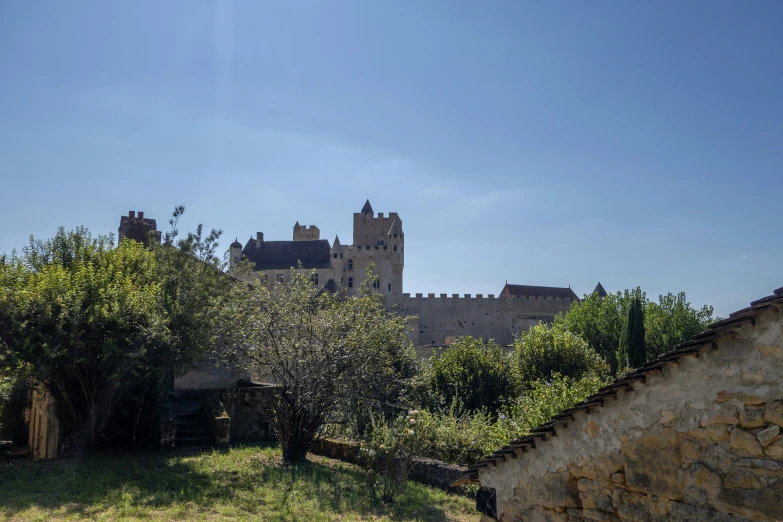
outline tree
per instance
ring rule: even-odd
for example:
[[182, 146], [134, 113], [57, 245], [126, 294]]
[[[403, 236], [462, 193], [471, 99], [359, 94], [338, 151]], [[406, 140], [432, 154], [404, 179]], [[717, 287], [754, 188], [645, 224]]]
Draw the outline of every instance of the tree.
[[686, 298], [685, 293], [681, 292], [675, 295], [671, 293], [660, 295], [658, 303], [648, 302], [645, 311], [646, 343], [649, 357], [656, 357], [673, 349], [676, 345], [685, 342], [698, 333], [709, 327], [718, 318], [713, 318], [713, 307], [704, 305], [701, 309], [694, 309]]
[[500, 407], [504, 398], [512, 396], [517, 392], [517, 386], [511, 362], [498, 345], [491, 340], [487, 343], [469, 336], [460, 338], [439, 355], [432, 357], [426, 375], [431, 406], [439, 403], [449, 405], [457, 399], [466, 411], [475, 411], [485, 408], [492, 414], [496, 413]]
[[93, 443], [106, 440], [105, 430], [117, 406], [138, 383], [152, 377], [156, 370], [148, 363], [150, 355], [160, 349], [168, 337], [160, 306], [160, 286], [156, 278], [154, 255], [136, 242], [127, 241], [114, 250], [112, 238], [107, 236], [92, 237], [86, 229], [80, 227], [68, 233], [63, 228], [49, 241], [35, 241], [32, 237], [22, 256], [14, 256], [0, 267], [0, 287], [5, 289], [0, 317], [0, 344], [6, 347], [13, 359], [25, 363], [33, 378], [45, 384], [61, 406], [61, 420], [65, 426]]
[[277, 392], [270, 400], [268, 405], [286, 464], [302, 460], [315, 440], [327, 433], [330, 426], [349, 422], [361, 407], [377, 407], [377, 403], [396, 397], [405, 386], [400, 366], [406, 367], [415, 355], [406, 334], [407, 318], [385, 312], [379, 295], [370, 288], [374, 279], [370, 271], [357, 296], [350, 297], [318, 291], [304, 271], [291, 269], [291, 278], [283, 283], [240, 283], [235, 286], [236, 297], [232, 304], [237, 321], [225, 344], [237, 361], [256, 376], [268, 379], [277, 385]]
[[641, 299], [637, 296], [635, 296], [628, 310], [627, 318], [624, 324], [620, 340], [617, 359], [621, 367], [625, 367], [638, 368], [647, 361], [645, 339], [644, 312], [642, 306]]
[[111, 440], [136, 441], [153, 432], [160, 413], [166, 409], [173, 375], [187, 370], [193, 363], [215, 348], [226, 320], [227, 299], [234, 282], [222, 272], [225, 265], [215, 254], [220, 230], [203, 237], [201, 227], [179, 240], [177, 223], [185, 208], [177, 206], [164, 242], [149, 249], [127, 238], [115, 249], [111, 235], [94, 238], [84, 227], [68, 232], [61, 228], [53, 238], [42, 242], [32, 238], [20, 256], [15, 253], [0, 264], [0, 317], [0, 367], [25, 367], [32, 379], [45, 385], [59, 403], [59, 415], [65, 429], [94, 444]]
[[645, 299], [645, 295], [638, 286], [635, 290], [627, 290], [602, 297], [595, 293], [585, 295], [582, 301], [573, 304], [570, 310], [565, 314], [558, 315], [555, 319], [555, 325], [560, 326], [583, 339], [600, 355], [608, 362], [612, 371], [616, 370], [618, 365], [616, 357], [623, 325], [632, 301], [635, 295], [639, 295], [641, 299]]
[[514, 343], [516, 368], [523, 389], [529, 389], [534, 382], [541, 380], [550, 381], [555, 374], [577, 380], [586, 375], [593, 375], [603, 378], [609, 369], [606, 361], [582, 339], [559, 325], [539, 324], [517, 338]]

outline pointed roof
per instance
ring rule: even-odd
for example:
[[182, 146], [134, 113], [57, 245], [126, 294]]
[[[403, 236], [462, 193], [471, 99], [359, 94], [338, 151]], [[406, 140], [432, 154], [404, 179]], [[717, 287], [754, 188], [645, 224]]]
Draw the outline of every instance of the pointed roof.
[[362, 208], [361, 213], [374, 213], [374, 212], [371, 205], [368, 198], [367, 198], [366, 202]]
[[238, 241], [238, 236], [233, 243], [231, 243], [230, 247], [233, 248], [242, 248], [242, 244], [239, 242]]
[[339, 236], [337, 235], [336, 234], [332, 247], [333, 249], [341, 246], [341, 244], [339, 240]]
[[297, 220], [294, 226], [294, 228], [296, 228], [300, 227], [300, 225], [298, 221]]
[[599, 281], [597, 285], [593, 291], [593, 293], [597, 293], [600, 297], [605, 297], [607, 294], [607, 292]]

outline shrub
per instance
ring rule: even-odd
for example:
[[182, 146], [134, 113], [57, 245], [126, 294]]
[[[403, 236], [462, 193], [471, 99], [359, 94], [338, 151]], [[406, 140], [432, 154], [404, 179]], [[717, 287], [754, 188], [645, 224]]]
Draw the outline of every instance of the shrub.
[[578, 379], [590, 374], [602, 377], [610, 370], [604, 359], [600, 356], [582, 339], [562, 327], [541, 324], [531, 328], [527, 333], [520, 335], [515, 342], [515, 359], [519, 380], [523, 388], [529, 388], [534, 382], [539, 380], [550, 381], [555, 374], [574, 379]]
[[362, 446], [361, 454], [364, 466], [368, 473], [368, 487], [374, 501], [380, 500], [385, 504], [391, 504], [407, 478], [413, 464], [414, 457], [424, 455], [432, 438], [429, 433], [431, 426], [431, 418], [421, 416], [418, 410], [410, 410], [407, 415], [400, 415], [388, 424], [381, 420], [372, 419], [369, 438]]
[[455, 400], [459, 401], [466, 411], [477, 411], [483, 408], [493, 413], [497, 411], [505, 397], [513, 396], [518, 388], [511, 363], [500, 347], [491, 340], [485, 344], [481, 340], [466, 336], [459, 339], [441, 354], [430, 359], [430, 366], [427, 370], [427, 379], [429, 395], [426, 401], [433, 409], [439, 404], [452, 404]]
[[547, 421], [556, 414], [573, 406], [595, 392], [604, 384], [604, 380], [591, 373], [577, 380], [554, 374], [550, 381], [536, 381], [522, 395], [507, 402], [496, 417], [484, 411], [472, 412], [460, 412], [454, 405], [449, 411], [442, 413], [421, 412], [422, 421], [431, 427], [427, 432], [432, 439], [425, 447], [429, 451], [425, 456], [461, 465], [470, 465], [513, 440], [529, 433], [531, 429]]

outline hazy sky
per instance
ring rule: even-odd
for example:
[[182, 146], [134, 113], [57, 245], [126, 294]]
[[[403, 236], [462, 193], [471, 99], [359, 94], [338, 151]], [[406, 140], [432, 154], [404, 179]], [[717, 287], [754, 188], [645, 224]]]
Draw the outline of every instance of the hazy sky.
[[367, 1], [85, 1], [0, 2], [0, 250], [23, 247], [29, 234], [47, 238], [60, 226], [86, 225], [96, 233], [116, 232], [121, 214], [140, 209], [164, 227], [175, 204], [186, 205], [185, 229], [200, 223], [225, 230], [223, 246], [263, 231], [267, 239], [290, 239], [294, 222], [318, 225], [324, 238], [350, 242], [352, 217], [369, 197], [376, 212], [399, 212], [406, 236], [405, 292], [498, 293], [505, 282], [571, 287], [581, 296], [600, 280], [609, 292], [639, 285], [653, 297], [667, 291], [685, 291], [694, 305], [711, 304], [724, 316], [783, 285], [783, 1], [628, 1], [563, 2], [420, 0]]

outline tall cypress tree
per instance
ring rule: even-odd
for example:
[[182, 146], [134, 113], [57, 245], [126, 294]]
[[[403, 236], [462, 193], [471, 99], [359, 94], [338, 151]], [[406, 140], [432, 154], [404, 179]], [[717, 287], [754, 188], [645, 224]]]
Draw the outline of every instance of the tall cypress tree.
[[633, 327], [628, 351], [629, 362], [631, 367], [638, 368], [646, 362], [646, 348], [645, 337], [644, 314], [641, 300], [637, 296], [634, 301]]
[[646, 362], [646, 350], [645, 337], [644, 314], [641, 299], [635, 295], [628, 309], [628, 314], [621, 333], [619, 347], [617, 355], [618, 360], [618, 364], [620, 368], [626, 367], [637, 368]]
[[636, 299], [635, 296], [628, 308], [626, 320], [623, 325], [622, 331], [620, 337], [619, 346], [617, 354], [617, 359], [618, 369], [623, 369], [630, 366], [629, 355], [632, 336], [632, 332], [634, 324], [635, 308], [635, 303]]

